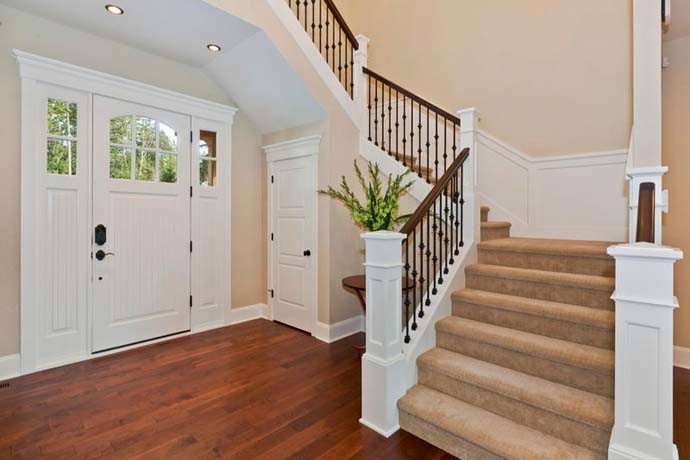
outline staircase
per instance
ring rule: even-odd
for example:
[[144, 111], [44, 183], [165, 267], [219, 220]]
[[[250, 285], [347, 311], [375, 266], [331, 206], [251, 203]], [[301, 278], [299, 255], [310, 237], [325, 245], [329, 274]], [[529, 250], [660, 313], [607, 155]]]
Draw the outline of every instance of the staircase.
[[479, 263], [466, 267], [466, 288], [453, 294], [452, 316], [436, 322], [437, 346], [418, 358], [419, 381], [398, 403], [401, 428], [463, 459], [606, 459], [614, 415], [614, 306], [610, 298], [614, 285], [614, 260], [605, 253], [610, 243], [600, 242], [509, 238], [510, 223], [487, 223], [488, 208], [482, 208], [482, 242], [478, 244]]

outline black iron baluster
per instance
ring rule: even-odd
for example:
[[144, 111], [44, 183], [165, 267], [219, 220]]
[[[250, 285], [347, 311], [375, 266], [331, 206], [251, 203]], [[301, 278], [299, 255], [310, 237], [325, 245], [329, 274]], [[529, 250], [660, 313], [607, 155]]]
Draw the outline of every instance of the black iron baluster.
[[390, 85], [388, 88], [388, 136], [389, 144], [388, 142], [389, 150], [392, 154], [392, 100], [391, 102], [392, 94], [392, 89]]
[[308, 23], [307, 25], [308, 19], [308, 8], [307, 10], [308, 4], [308, 0], [304, 0], [304, 28], [307, 32], [308, 34]]
[[335, 73], [335, 57], [336, 41], [335, 39], [336, 25], [340, 26], [335, 17], [334, 15], [333, 20], [332, 34], [331, 49], [331, 65], [333, 73]]
[[350, 93], [353, 98], [354, 96], [354, 56], [355, 44], [351, 42], [350, 51]]
[[[424, 292], [424, 284], [426, 280], [424, 276], [424, 258], [425, 254], [424, 227], [424, 218], [422, 217], [419, 227], [420, 229], [420, 242], [419, 246], [420, 268], [419, 289], [420, 287], [420, 309], [418, 314], [419, 318], [423, 318], [424, 314], [423, 308]], [[427, 278], [429, 277], [428, 266], [427, 268]]]
[[423, 128], [422, 121], [422, 108], [421, 103], [418, 103], [419, 114], [418, 115], [418, 169], [418, 173], [419, 177], [423, 177], [422, 170], [422, 126]]
[[426, 179], [427, 183], [431, 183], [430, 164], [430, 130], [429, 109], [427, 106], [426, 115]]
[[453, 225], [455, 220], [456, 214], [454, 210], [454, 205], [457, 200], [457, 181], [458, 173], [456, 172], [451, 182], [451, 194], [450, 219], [450, 229], [451, 233], [450, 238], [450, 249], [448, 265], [454, 265], [454, 248], [456, 248], [457, 237], [456, 230]]
[[[438, 180], [438, 176], [439, 176], [438, 172], [439, 166], [439, 159], [438, 155], [439, 151], [438, 146], [439, 142], [438, 125], [439, 121], [438, 120], [438, 113], [435, 113], [435, 137], [434, 135], [435, 143], [435, 156], [434, 167], [436, 180]], [[445, 173], [445, 167], [443, 172]]]
[[301, 5], [300, 0], [297, 0], [296, 3], [296, 10], [297, 20], [300, 21], [300, 9]]
[[386, 95], [385, 87], [385, 83], [382, 82], [382, 86], [381, 109], [381, 146], [382, 150], [386, 151], [385, 136], [385, 131], [386, 127], [385, 120], [386, 117], [385, 112], [385, 93]]
[[444, 253], [443, 263], [444, 267], [442, 272], [447, 275], [449, 272], [448, 265], [449, 253], [449, 214], [450, 210], [449, 206], [452, 206], [452, 201], [449, 205], [449, 201], [451, 198], [451, 193], [450, 186], [446, 185], [444, 201], [445, 203], [444, 211], [445, 219], [445, 232], [444, 239], [442, 243], [444, 250], [443, 255]]
[[375, 118], [374, 121], [374, 129], [375, 133], [374, 140], [375, 145], [377, 146], [379, 145], [378, 140], [378, 79], [375, 78], [374, 81], [375, 88], [374, 107]]
[[315, 42], [315, 31], [316, 27], [315, 18], [315, 4], [316, 0], [311, 0], [312, 2], [312, 22], [311, 26], [312, 32], [312, 41]]
[[325, 58], [327, 64], [329, 61], [329, 47], [330, 49], [329, 40], [329, 34], [330, 24], [329, 11], [327, 7], [326, 11], [325, 32], [325, 37], [326, 41], [325, 46]]
[[372, 139], [372, 101], [371, 96], [372, 98], [371, 85], [372, 77], [369, 75], [367, 75], [366, 80], [367, 85], [368, 103], [368, 112], [369, 116], [368, 131], [369, 134], [368, 139], [371, 143]]
[[338, 78], [342, 85], [342, 72], [343, 68], [342, 47], [342, 36], [343, 32], [342, 29], [342, 24], [339, 24], [338, 45]]
[[319, 49], [321, 55], [322, 53], [322, 47], [323, 21], [323, 13], [322, 8], [323, 4], [323, 0], [319, 0], [319, 21], [318, 25], [319, 31]]
[[459, 246], [462, 247], [464, 246], [464, 206], [465, 202], [464, 197], [464, 162], [460, 169], [460, 242]]
[[[426, 215], [427, 236], [426, 253], [425, 251], [426, 261], [427, 279], [425, 291], [426, 295], [425, 305], [430, 307], [431, 303], [430, 296], [431, 295], [430, 291], [431, 279], [435, 278], [435, 274], [430, 271], [431, 267], [431, 256], [432, 254], [430, 249], [431, 241], [433, 237], [432, 233], [430, 231], [430, 219], [433, 219], [434, 217], [428, 209]], [[425, 224], [422, 220], [422, 226]]]
[[439, 264], [438, 271], [438, 279], [437, 281], [438, 285], [442, 285], [444, 281], [443, 274], [444, 258], [445, 260], [444, 253], [443, 243], [444, 237], [444, 220], [447, 219], [447, 212], [445, 217], [443, 213], [444, 209], [444, 195], [446, 195], [447, 190], [444, 189], [438, 200], [439, 223], [438, 234], [437, 232], [438, 238]]
[[344, 43], [345, 64], [344, 65], [344, 80], [343, 85], [347, 93], [349, 94], [349, 69], [348, 48], [349, 40], [346, 39]]
[[434, 237], [433, 242], [433, 255], [432, 259], [433, 265], [433, 271], [434, 275], [433, 279], [432, 294], [435, 295], [437, 294], [437, 277], [436, 279], [438, 257], [437, 246], [437, 232], [439, 224], [439, 216], [437, 210], [437, 206], [438, 198], [433, 203], [433, 220], [432, 229]]
[[404, 267], [405, 273], [405, 278], [403, 284], [405, 287], [404, 291], [405, 297], [404, 303], [405, 309], [405, 322], [404, 320], [405, 328], [405, 343], [409, 343], [411, 339], [409, 331], [409, 324], [410, 314], [409, 310], [410, 304], [410, 290], [407, 284], [409, 279], [410, 272], [409, 255], [409, 243], [408, 239], [404, 239], [405, 251], [405, 263]]
[[412, 329], [413, 331], [417, 329], [417, 277], [416, 250], [417, 247], [416, 238], [417, 229], [415, 228], [412, 233], [413, 233], [413, 245], [412, 243], [413, 250], [412, 254], [413, 260], [412, 264], [413, 272], [412, 270], [413, 302], [413, 320]]
[[396, 142], [395, 144], [396, 160], [399, 161], [399, 154], [400, 152], [399, 145], [399, 92], [396, 88], [396, 93], [395, 116], [395, 136]]
[[410, 146], [409, 159], [411, 167], [413, 173], [416, 166], [416, 161], [414, 153], [415, 146], [414, 139], [414, 102], [411, 98], [410, 129]]

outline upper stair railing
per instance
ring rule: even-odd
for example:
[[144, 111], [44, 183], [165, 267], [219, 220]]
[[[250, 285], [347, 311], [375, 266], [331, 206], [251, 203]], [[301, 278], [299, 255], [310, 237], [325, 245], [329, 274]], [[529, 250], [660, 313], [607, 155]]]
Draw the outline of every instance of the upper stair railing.
[[459, 117], [450, 113], [367, 68], [362, 69], [367, 79], [365, 85], [368, 90], [368, 139], [397, 160], [416, 172], [418, 176], [430, 183], [436, 183], [458, 154], [461, 122]]
[[354, 52], [359, 49], [359, 43], [332, 0], [287, 0], [288, 5], [316, 46], [348, 94], [353, 98], [355, 86], [354, 79]]

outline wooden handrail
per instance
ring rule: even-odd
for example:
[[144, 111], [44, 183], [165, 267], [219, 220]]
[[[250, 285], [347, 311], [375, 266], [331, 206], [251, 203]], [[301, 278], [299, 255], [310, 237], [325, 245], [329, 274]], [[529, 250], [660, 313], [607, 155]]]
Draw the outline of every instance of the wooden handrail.
[[346, 36], [350, 41], [354, 50], [358, 50], [359, 46], [358, 41], [345, 20], [337, 8], [333, 0], [323, 0], [324, 2], [332, 12], [333, 16], [337, 20], [340, 27], [345, 32]]
[[415, 211], [408, 221], [401, 228], [400, 233], [410, 235], [421, 222], [435, 202], [444, 192], [447, 186], [460, 169], [469, 156], [470, 152], [470, 148], [465, 148], [453, 162]]
[[412, 100], [431, 109], [441, 115], [448, 120], [460, 126], [460, 120], [457, 116], [450, 113], [430, 102], [418, 96], [379, 74], [365, 67], [364, 66], [363, 72], [368, 75], [397, 91], [397, 92], [406, 96]]

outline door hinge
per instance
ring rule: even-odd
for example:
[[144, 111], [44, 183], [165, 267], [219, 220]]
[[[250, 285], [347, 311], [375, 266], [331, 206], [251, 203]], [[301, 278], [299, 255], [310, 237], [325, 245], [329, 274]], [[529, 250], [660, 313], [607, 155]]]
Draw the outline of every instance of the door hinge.
[[272, 174], [271, 179], [271, 183], [274, 183], [274, 177]]
[[190, 186], [190, 197], [193, 197], [193, 188], [194, 187]]
[[190, 253], [193, 252], [193, 243], [190, 239], [190, 246], [189, 244], [190, 249]]
[[193, 143], [193, 131], [190, 131], [190, 144]]
[[190, 295], [189, 300], [189, 305], [191, 309], [193, 305], [193, 299], [192, 295]]
[[269, 290], [270, 296], [272, 298], [274, 298], [274, 290], [272, 289]]
[[271, 241], [274, 241], [274, 233], [271, 233]]

